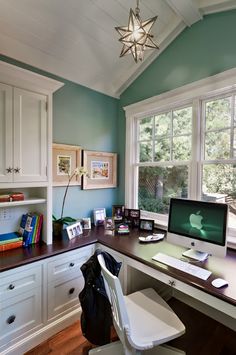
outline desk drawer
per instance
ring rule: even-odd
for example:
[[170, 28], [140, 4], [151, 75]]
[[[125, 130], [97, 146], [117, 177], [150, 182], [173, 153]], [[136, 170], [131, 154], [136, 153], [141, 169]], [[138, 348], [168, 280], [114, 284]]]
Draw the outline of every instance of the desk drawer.
[[1, 315], [0, 320], [0, 344], [3, 344], [32, 329], [41, 323], [41, 288], [39, 287], [7, 300], [1, 303], [1, 307], [0, 312]]
[[53, 283], [48, 285], [48, 320], [71, 308], [75, 306], [79, 307], [79, 301], [78, 296], [83, 288], [84, 284], [84, 279], [81, 274], [80, 278], [79, 276], [71, 280], [63, 281], [57, 281]]
[[79, 249], [75, 252], [71, 252], [64, 254], [57, 258], [53, 261], [48, 263], [48, 282], [52, 282], [59, 279], [62, 280], [67, 280], [76, 276], [82, 275], [80, 268], [88, 259], [92, 255], [94, 250], [93, 246], [87, 247]]
[[42, 279], [42, 271], [41, 264], [30, 268], [25, 267], [17, 268], [13, 270], [7, 271], [2, 274], [0, 278], [0, 299], [7, 299], [37, 287], [41, 285]]

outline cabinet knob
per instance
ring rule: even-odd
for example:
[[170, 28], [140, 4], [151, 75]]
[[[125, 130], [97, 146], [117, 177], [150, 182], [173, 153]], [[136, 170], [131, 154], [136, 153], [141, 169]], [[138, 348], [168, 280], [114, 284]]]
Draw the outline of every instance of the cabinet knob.
[[15, 286], [14, 284], [10, 284], [8, 288], [11, 290], [12, 290], [16, 287]]
[[72, 261], [69, 265], [69, 267], [73, 267], [75, 265]]
[[76, 288], [71, 288], [69, 291], [69, 293], [70, 295], [74, 293], [75, 289]]
[[11, 324], [15, 321], [16, 317], [17, 316], [13, 315], [9, 317], [6, 322], [9, 324]]
[[14, 168], [9, 167], [7, 168], [6, 169], [7, 174], [10, 173], [12, 173], [13, 169]]
[[20, 169], [21, 168], [18, 167], [14, 168], [14, 172], [17, 173], [21, 172], [20, 171]]
[[173, 280], [169, 280], [169, 284], [171, 287], [175, 287], [176, 285], [175, 281]]

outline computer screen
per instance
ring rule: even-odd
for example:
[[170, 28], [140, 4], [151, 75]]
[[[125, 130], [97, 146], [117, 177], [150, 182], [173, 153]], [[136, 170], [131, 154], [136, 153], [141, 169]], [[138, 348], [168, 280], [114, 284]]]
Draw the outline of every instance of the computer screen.
[[173, 243], [189, 247], [196, 251], [208, 253], [223, 257], [226, 253], [226, 241], [227, 219], [228, 205], [221, 203], [216, 203], [172, 198], [170, 204], [167, 239]]

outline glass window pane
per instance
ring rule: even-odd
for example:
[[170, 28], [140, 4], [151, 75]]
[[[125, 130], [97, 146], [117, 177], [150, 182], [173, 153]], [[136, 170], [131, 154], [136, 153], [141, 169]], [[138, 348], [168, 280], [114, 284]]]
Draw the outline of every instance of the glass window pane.
[[205, 107], [206, 127], [206, 132], [207, 130], [216, 129], [220, 129], [225, 127], [229, 127], [231, 124], [231, 97], [226, 97], [228, 98], [219, 99], [207, 102]]
[[153, 117], [146, 117], [148, 118], [141, 119], [139, 122], [139, 136], [138, 140], [148, 140], [152, 139], [153, 125]]
[[230, 130], [224, 130], [226, 131], [216, 132], [210, 132], [206, 134], [205, 139], [205, 160], [224, 159], [228, 159], [230, 156]]
[[170, 139], [162, 139], [160, 140], [155, 142], [155, 146], [154, 161], [169, 161], [170, 159]]
[[168, 167], [140, 167], [139, 170], [138, 195], [138, 207], [143, 210], [148, 211], [164, 214], [168, 213], [169, 206], [169, 202], [171, 197], [177, 197], [188, 198], [188, 166], [170, 166]]
[[229, 227], [236, 228], [236, 165], [230, 164], [211, 164], [209, 165], [204, 165], [203, 168], [202, 191], [202, 199], [206, 201], [210, 201], [228, 203], [229, 207]]
[[142, 162], [151, 162], [152, 160], [152, 145], [153, 145], [151, 141], [149, 142], [144, 142], [139, 144], [139, 161]]
[[172, 159], [177, 161], [180, 160], [189, 160], [191, 156], [191, 136], [182, 136], [178, 137], [174, 137], [173, 140], [173, 155]]
[[173, 135], [177, 135], [182, 134], [191, 133], [192, 119], [192, 107], [188, 107], [186, 108], [185, 108], [173, 111]]
[[155, 136], [166, 135], [170, 135], [171, 119], [171, 112], [167, 112], [169, 113], [165, 113], [155, 116]]

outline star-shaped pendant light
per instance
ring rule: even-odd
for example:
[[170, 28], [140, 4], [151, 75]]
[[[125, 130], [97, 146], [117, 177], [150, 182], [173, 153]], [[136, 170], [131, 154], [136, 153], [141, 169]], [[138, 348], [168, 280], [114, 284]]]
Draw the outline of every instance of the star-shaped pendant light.
[[154, 24], [158, 16], [156, 16], [145, 21], [142, 21], [140, 17], [139, 0], [137, 0], [137, 6], [134, 12], [131, 8], [130, 11], [128, 23], [128, 26], [115, 27], [116, 30], [122, 37], [118, 40], [123, 43], [123, 47], [120, 54], [120, 57], [131, 53], [136, 63], [138, 62], [138, 60], [142, 61], [144, 56], [144, 51], [149, 48], [160, 49], [157, 45], [153, 40], [153, 35], [150, 34], [150, 31]]

